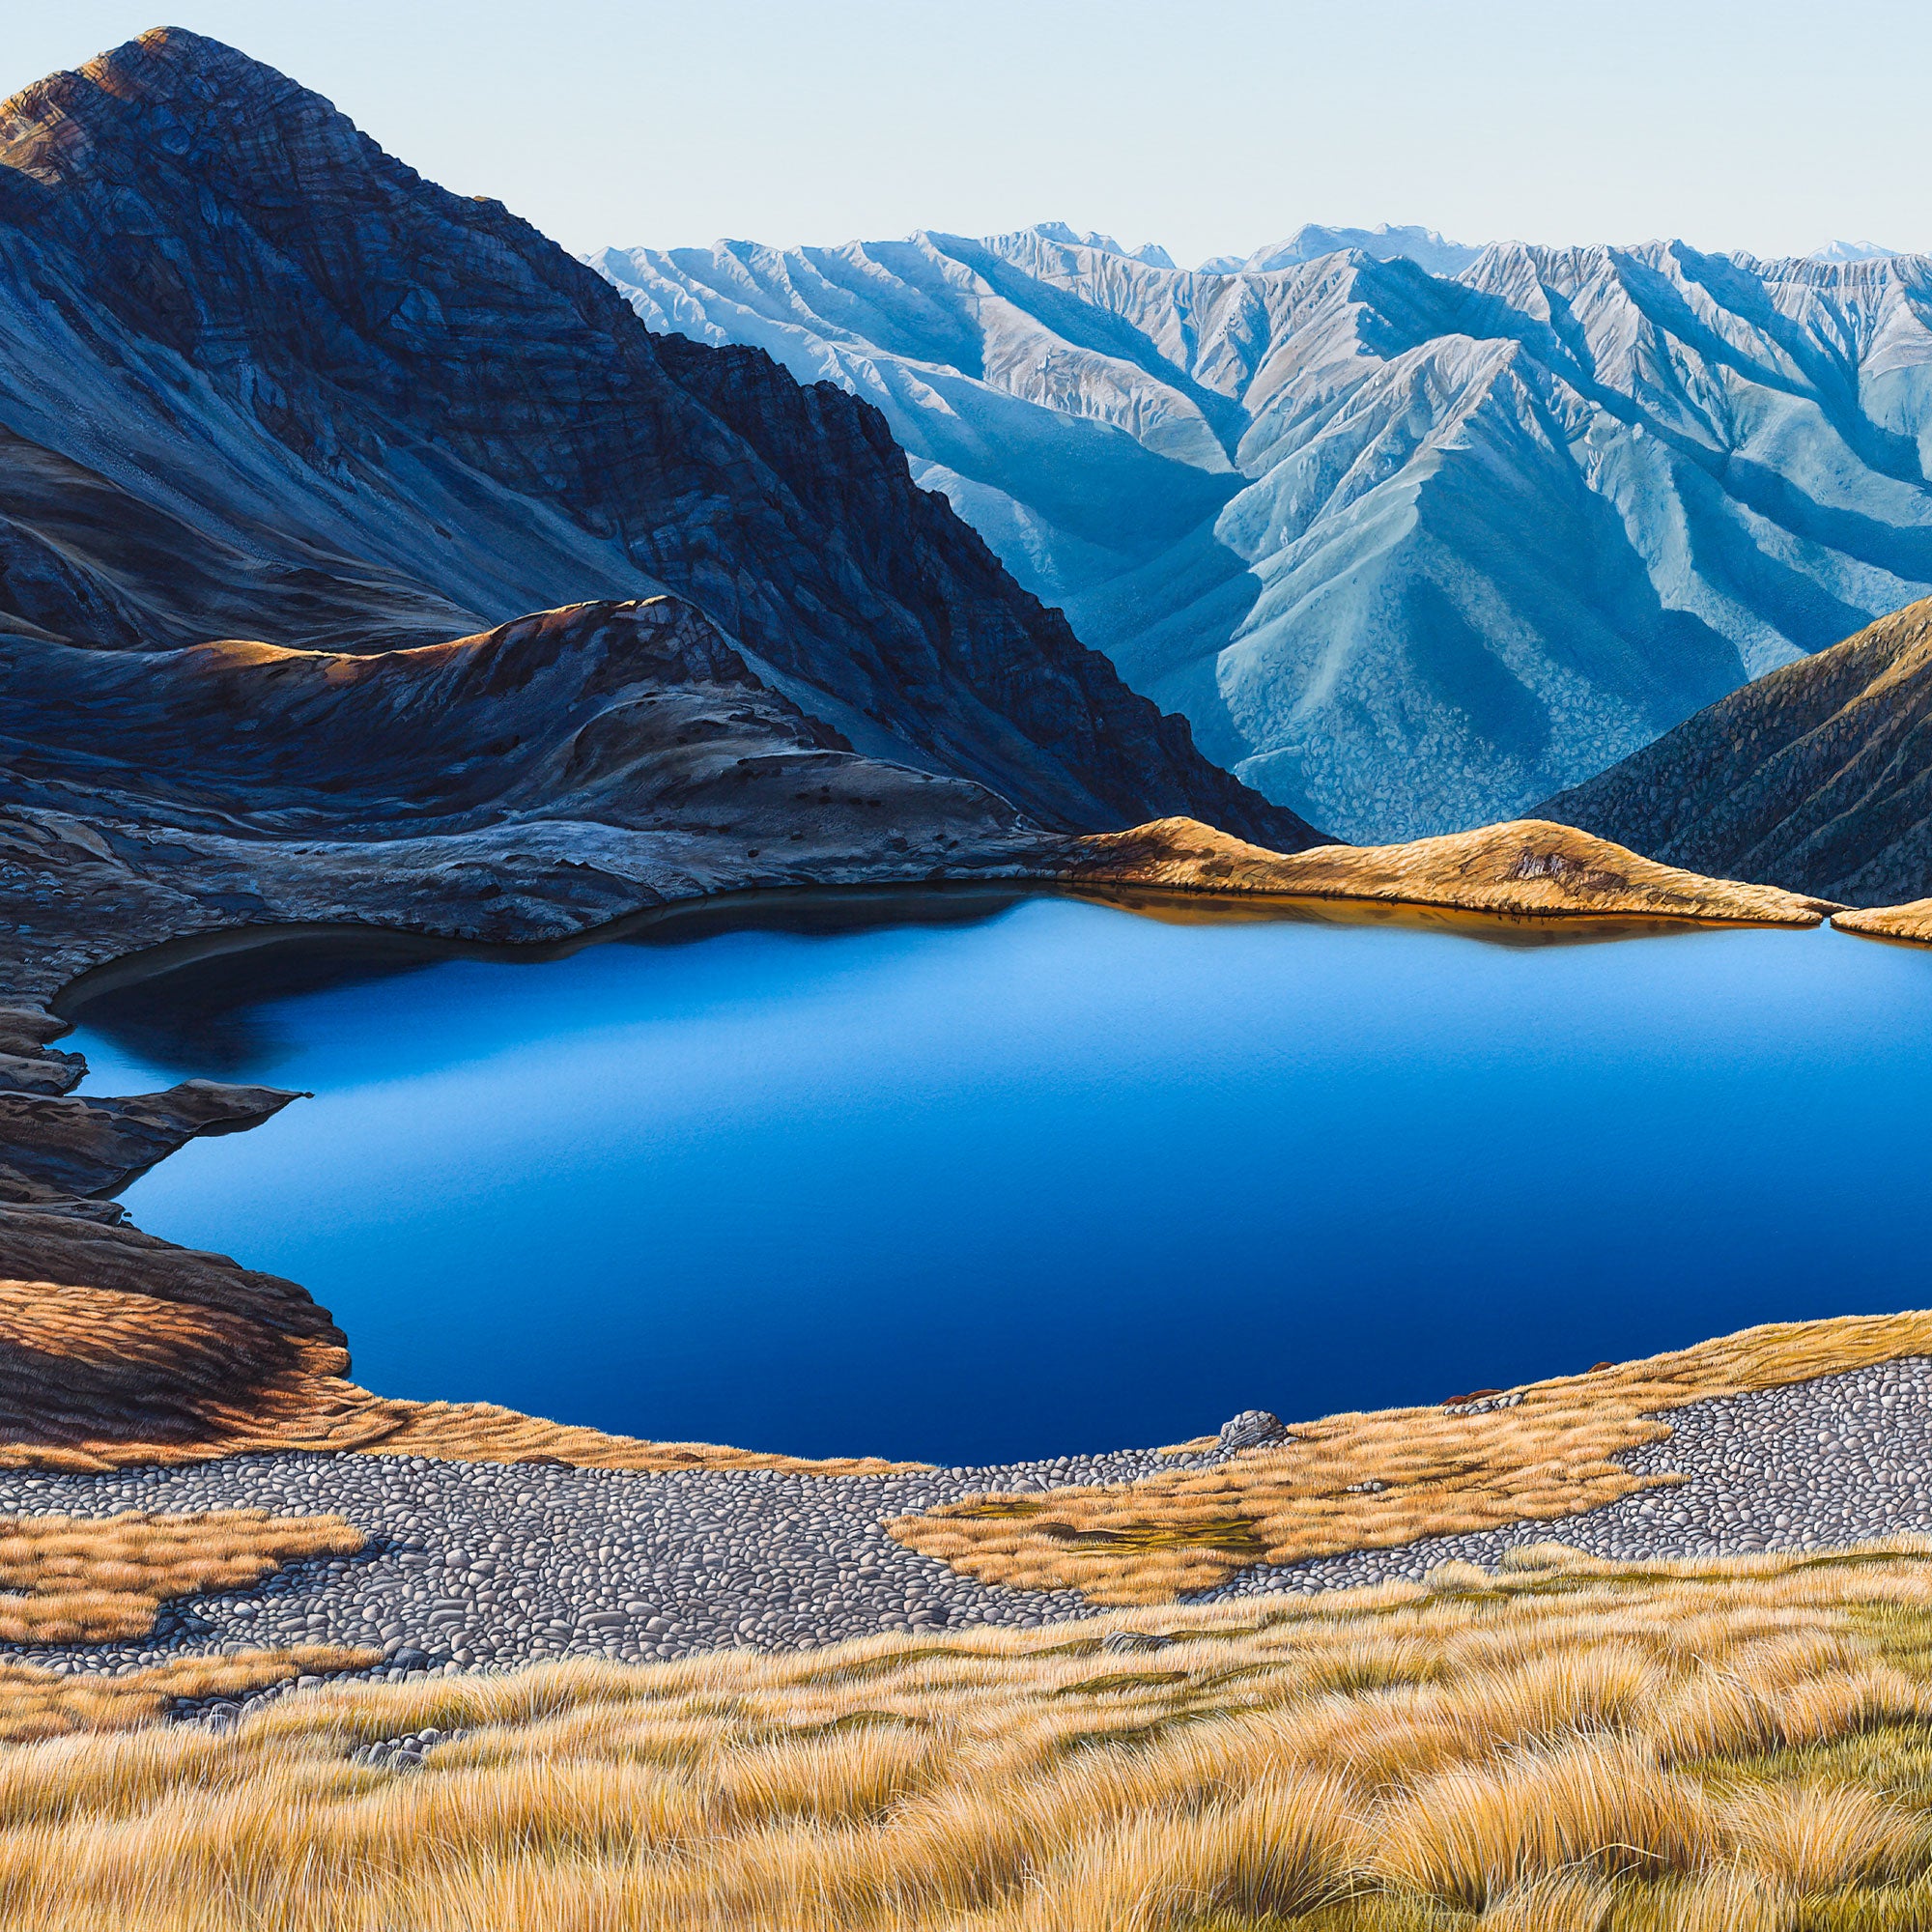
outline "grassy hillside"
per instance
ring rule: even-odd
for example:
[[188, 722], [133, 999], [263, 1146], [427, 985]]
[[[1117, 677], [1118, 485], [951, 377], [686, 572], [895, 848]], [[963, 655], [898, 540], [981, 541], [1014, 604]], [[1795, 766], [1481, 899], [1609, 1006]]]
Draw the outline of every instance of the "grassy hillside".
[[[1281, 1925], [1339, 1928], [1918, 1926], [1932, 1910], [1932, 1548], [1898, 1545], [1841, 1555], [1614, 1567], [1539, 1545], [1496, 1576], [1450, 1565], [1422, 1586], [1126, 1616], [1109, 1626], [1171, 1638], [1146, 1654], [1106, 1649], [1096, 1628], [868, 1641], [776, 1658], [734, 1653], [634, 1670], [593, 1664], [297, 1692], [219, 1735], [184, 1727], [54, 1740], [0, 1755], [0, 1921], [56, 1932], [191, 1932], [246, 1925], [289, 1932], [727, 1926], [753, 1932], [948, 1927], [998, 1932]], [[429, 1733], [420, 1761], [353, 1762], [371, 1743]]]

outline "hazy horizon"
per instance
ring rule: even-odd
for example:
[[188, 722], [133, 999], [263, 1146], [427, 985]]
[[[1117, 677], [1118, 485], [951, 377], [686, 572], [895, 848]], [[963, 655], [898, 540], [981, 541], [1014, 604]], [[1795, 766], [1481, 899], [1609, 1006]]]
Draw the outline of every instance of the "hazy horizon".
[[[1184, 17], [1142, 0], [988, 0], [968, 14], [921, 0], [833, 0], [813, 10], [720, 0], [703, 9], [559, 0], [539, 16], [500, 0], [416, 5], [340, 0], [325, 11], [239, 0], [181, 0], [173, 22], [229, 42], [327, 96], [384, 146], [456, 191], [497, 196], [569, 247], [704, 245], [724, 236], [783, 245], [892, 238], [923, 227], [981, 235], [1052, 219], [1166, 247], [1180, 266], [1264, 246], [1303, 225], [1424, 224], [1458, 242], [1629, 242], [1673, 235], [1714, 251], [1803, 255], [1834, 239], [1871, 239], [1899, 250], [1932, 247], [1921, 193], [1932, 137], [1910, 114], [1870, 112], [1876, 70], [1907, 71], [1932, 52], [1932, 14], [1875, 0], [1835, 10], [1636, 0], [1605, 33], [1594, 18], [1509, 0], [1447, 10], [1414, 0], [1374, 0], [1350, 10], [1221, 0]], [[74, 0], [12, 21], [0, 58], [2, 94], [154, 26], [156, 0]]]

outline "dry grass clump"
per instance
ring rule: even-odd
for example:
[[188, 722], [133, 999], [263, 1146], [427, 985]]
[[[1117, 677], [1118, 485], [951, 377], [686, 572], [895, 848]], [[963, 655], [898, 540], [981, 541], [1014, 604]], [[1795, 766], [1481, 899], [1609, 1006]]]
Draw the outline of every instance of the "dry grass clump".
[[1706, 1862], [1718, 1841], [1718, 1831], [1700, 1788], [1684, 1775], [1661, 1768], [1650, 1741], [1616, 1736], [1548, 1739], [1545, 1748], [1522, 1750], [1489, 1761], [1458, 1764], [1417, 1781], [1403, 1802], [1390, 1806], [1378, 1843], [1376, 1862], [1397, 1885], [1478, 1911], [1494, 1899], [1579, 1868], [1597, 1868], [1605, 1876], [1683, 1872]]
[[128, 1512], [101, 1519], [34, 1516], [0, 1519], [0, 1641], [14, 1643], [101, 1642], [146, 1635], [163, 1600], [205, 1592], [249, 1589], [285, 1562], [318, 1556], [348, 1556], [361, 1549], [366, 1539], [353, 1525], [333, 1516], [275, 1517], [262, 1510], [170, 1514]]
[[180, 1701], [236, 1697], [306, 1675], [319, 1676], [368, 1667], [381, 1661], [381, 1652], [341, 1646], [303, 1645], [217, 1656], [184, 1657], [155, 1666], [120, 1673], [64, 1673], [14, 1662], [0, 1663], [0, 1742], [19, 1743], [72, 1734], [128, 1731], [151, 1724]]
[[1654, 1414], [1698, 1401], [1835, 1374], [1886, 1359], [1932, 1351], [1932, 1315], [1916, 1313], [1760, 1327], [1677, 1352], [1509, 1391], [1503, 1403], [1342, 1414], [1293, 1428], [1283, 1443], [1243, 1453], [1207, 1469], [1166, 1471], [1135, 1483], [965, 1499], [887, 1525], [897, 1540], [984, 1581], [1030, 1589], [1076, 1588], [1102, 1605], [1154, 1605], [1222, 1582], [1251, 1562], [1274, 1563], [1574, 1514], [1675, 1479], [1636, 1475], [1613, 1458], [1671, 1433]]
[[1915, 1875], [1925, 1868], [1932, 1852], [1925, 1820], [1870, 1792], [1859, 1788], [1777, 1785], [1747, 1791], [1728, 1809], [1741, 1858], [1772, 1883], [1803, 1895], [1854, 1886], [1866, 1887]]
[[1618, 1899], [1612, 1888], [1587, 1868], [1573, 1868], [1537, 1878], [1495, 1898], [1480, 1916], [1479, 1924], [1488, 1932], [1608, 1932]]
[[[1104, 1656], [1094, 1626], [871, 1639], [809, 1653], [709, 1655], [637, 1669], [599, 1663], [315, 1690], [268, 1706], [224, 1737], [180, 1728], [54, 1740], [0, 1754], [0, 1924], [131, 1932], [1209, 1932], [1300, 1923], [1313, 1932], [1389, 1932], [1908, 1927], [1932, 1921], [1932, 1546], [1899, 1543], [1842, 1557], [1613, 1566], [1549, 1548], [1503, 1572], [1438, 1575], [1430, 1584], [1118, 1618], [1173, 1639], [1148, 1660]], [[408, 1773], [351, 1764], [357, 1744], [431, 1725], [459, 1733]]]

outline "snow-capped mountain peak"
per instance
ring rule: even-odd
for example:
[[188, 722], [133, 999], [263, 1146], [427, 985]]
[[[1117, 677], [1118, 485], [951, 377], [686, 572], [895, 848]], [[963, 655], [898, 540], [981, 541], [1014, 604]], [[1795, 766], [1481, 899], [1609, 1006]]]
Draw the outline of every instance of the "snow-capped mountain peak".
[[1090, 248], [1140, 262], [1151, 267], [1172, 270], [1176, 265], [1168, 251], [1158, 243], [1149, 242], [1135, 248], [1127, 248], [1112, 236], [1096, 231], [1077, 231], [1061, 221], [1045, 221], [1033, 224], [1031, 228], [1020, 232], [1065, 245]]
[[1415, 225], [1398, 226], [1383, 223], [1372, 228], [1345, 227], [1305, 224], [1286, 240], [1263, 246], [1245, 257], [1214, 256], [1202, 264], [1199, 272], [1220, 274], [1268, 271], [1306, 263], [1336, 252], [1355, 249], [1378, 260], [1409, 259], [1433, 273], [1455, 275], [1475, 261], [1482, 249], [1451, 242], [1435, 230]]
[[1866, 240], [1847, 240], [1839, 239], [1828, 242], [1810, 252], [1806, 259], [1828, 263], [1845, 263], [1893, 257], [1902, 251]]

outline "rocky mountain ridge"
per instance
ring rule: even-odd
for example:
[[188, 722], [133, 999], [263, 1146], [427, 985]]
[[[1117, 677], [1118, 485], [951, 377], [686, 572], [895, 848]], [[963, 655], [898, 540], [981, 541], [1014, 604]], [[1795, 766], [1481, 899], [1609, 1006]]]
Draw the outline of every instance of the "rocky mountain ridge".
[[1050, 871], [1067, 844], [980, 784], [863, 755], [756, 675], [716, 625], [680, 599], [564, 608], [438, 645], [352, 655], [227, 641], [154, 654], [0, 638], [0, 890], [17, 917], [0, 938], [0, 979], [16, 992], [47, 996], [77, 973], [143, 947], [240, 926], [346, 923], [496, 943], [562, 940], [675, 898], [751, 889]]
[[1155, 701], [1186, 714], [1204, 750], [1299, 813], [1351, 839], [1403, 838], [1502, 817], [1614, 763], [1750, 677], [1826, 646], [1932, 589], [1932, 258], [1766, 262], [1660, 242], [1630, 248], [1490, 245], [1450, 276], [1358, 248], [1231, 272], [1179, 271], [1049, 225], [985, 240], [935, 233], [833, 248], [608, 249], [591, 258], [654, 329], [762, 347], [802, 377], [838, 384], [880, 407], [928, 487], [943, 490], [1017, 574]]
[[552, 606], [675, 592], [698, 605], [771, 683], [867, 753], [987, 785], [1046, 824], [1088, 830], [1186, 810], [1276, 843], [1305, 842], [1309, 829], [1233, 782], [1010, 579], [944, 500], [916, 489], [881, 417], [838, 389], [802, 387], [759, 353], [653, 338], [603, 282], [497, 203], [451, 195], [392, 159], [318, 96], [217, 42], [165, 28], [0, 103], [0, 616], [14, 633], [115, 648], [189, 644], [226, 634], [292, 646], [372, 650], [446, 639]]

